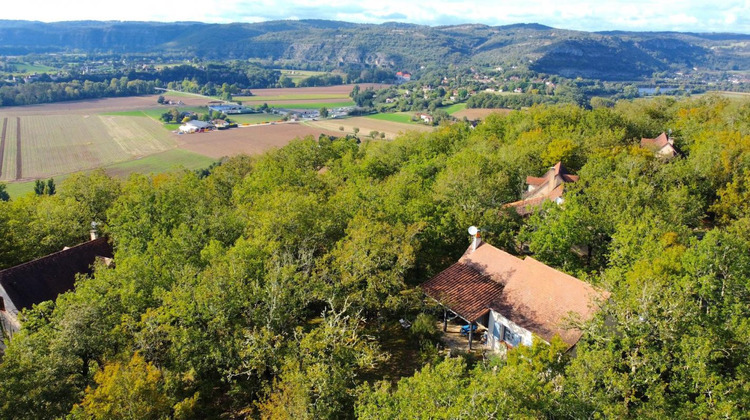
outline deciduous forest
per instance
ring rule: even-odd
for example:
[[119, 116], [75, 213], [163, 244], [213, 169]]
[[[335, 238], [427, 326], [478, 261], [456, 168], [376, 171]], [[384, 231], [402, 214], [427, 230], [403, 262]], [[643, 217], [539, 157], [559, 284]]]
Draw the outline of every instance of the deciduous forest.
[[[351, 138], [305, 138], [260, 156], [237, 156], [201, 173], [185, 171], [117, 180], [100, 171], [65, 179], [53, 195], [31, 195], [0, 202], [0, 268], [5, 268], [84, 240], [92, 221], [98, 222], [115, 247], [115, 266], [98, 266], [93, 276], [79, 278], [75, 291], [27, 310], [0, 363], [0, 418], [331, 418], [738, 418], [746, 415], [750, 402], [750, 103], [707, 96], [682, 100], [619, 101], [613, 107], [587, 110], [571, 105], [537, 105], [505, 115], [492, 115], [474, 129], [467, 123], [454, 123], [427, 134], [407, 133], [392, 141], [359, 142]], [[436, 309], [425, 300], [418, 285], [456, 261], [469, 245], [468, 225], [482, 226], [485, 241], [512, 253], [530, 252], [537, 259], [612, 293], [592, 322], [577, 326], [585, 331], [573, 354], [558, 342], [510, 350], [507, 358], [445, 355], [436, 351]], [[539, 176], [559, 160], [581, 179], [567, 187], [562, 205], [549, 202], [525, 220], [503, 205], [521, 198], [526, 175]], [[668, 161], [639, 146], [640, 139], [670, 132], [682, 154]], [[398, 326], [400, 317], [414, 321], [409, 331]]]

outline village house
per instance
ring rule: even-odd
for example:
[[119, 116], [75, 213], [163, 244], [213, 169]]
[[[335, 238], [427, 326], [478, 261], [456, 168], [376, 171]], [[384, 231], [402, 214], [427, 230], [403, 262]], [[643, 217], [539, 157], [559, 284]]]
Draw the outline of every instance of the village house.
[[[451, 311], [468, 323], [482, 326], [487, 329], [485, 348], [493, 351], [525, 345], [530, 346], [537, 340], [549, 344], [553, 337], [559, 336], [570, 351], [582, 337], [582, 331], [574, 326], [574, 322], [589, 321], [598, 309], [598, 305], [609, 298], [609, 293], [595, 288], [589, 284], [546, 265], [530, 257], [521, 259], [481, 241], [479, 230], [473, 227], [473, 242], [460, 260], [421, 285], [424, 293], [442, 306], [445, 312]], [[469, 347], [471, 350], [473, 330], [469, 329]], [[444, 321], [444, 332], [448, 321]]]
[[[0, 325], [4, 334], [11, 335], [20, 328], [18, 317], [19, 312], [42, 302], [56, 299], [58, 295], [74, 289], [76, 274], [91, 274], [93, 264], [99, 259], [106, 264], [111, 263], [113, 256], [113, 250], [106, 238], [96, 238], [92, 232], [92, 240], [54, 253], [41, 258], [0, 271]], [[2, 344], [0, 339], [0, 349]]]
[[506, 204], [505, 207], [510, 207], [515, 208], [519, 215], [524, 216], [531, 214], [534, 210], [539, 208], [547, 201], [553, 201], [560, 205], [563, 201], [562, 197], [566, 183], [572, 183], [578, 181], [579, 177], [575, 175], [570, 174], [560, 161], [552, 167], [541, 177], [526, 176], [527, 191], [523, 195], [521, 200]]
[[641, 147], [653, 151], [657, 156], [668, 159], [676, 156], [680, 154], [679, 150], [675, 147], [673, 139], [663, 132], [657, 137], [653, 139], [649, 138], [642, 138], [640, 142]]

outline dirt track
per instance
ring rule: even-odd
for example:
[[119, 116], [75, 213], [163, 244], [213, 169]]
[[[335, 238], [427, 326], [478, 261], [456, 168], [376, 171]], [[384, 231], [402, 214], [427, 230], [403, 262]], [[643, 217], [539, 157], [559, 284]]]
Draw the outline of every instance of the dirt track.
[[2, 176], [2, 171], [4, 155], [5, 144], [7, 128], [7, 118], [3, 118], [3, 123], [2, 132], [0, 136], [0, 176]]
[[16, 179], [18, 180], [22, 178], [22, 163], [21, 140], [21, 121], [20, 117], [17, 117], [17, 128], [16, 132], [17, 136], [17, 151], [16, 174]]

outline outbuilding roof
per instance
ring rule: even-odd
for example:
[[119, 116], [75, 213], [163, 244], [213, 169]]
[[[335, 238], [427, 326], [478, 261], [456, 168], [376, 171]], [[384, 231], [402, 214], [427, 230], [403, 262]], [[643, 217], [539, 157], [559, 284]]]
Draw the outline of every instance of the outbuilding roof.
[[422, 285], [425, 293], [469, 321], [477, 320], [491, 308], [513, 322], [539, 336], [548, 342], [557, 334], [571, 347], [580, 339], [583, 332], [568, 325], [570, 314], [582, 320], [589, 320], [598, 308], [598, 304], [610, 296], [607, 292], [598, 290], [589, 284], [546, 265], [530, 257], [521, 259], [483, 242], [474, 251], [468, 250], [460, 260]]
[[97, 257], [113, 258], [113, 247], [107, 242], [106, 238], [99, 238], [46, 256], [35, 260], [0, 271], [0, 292], [4, 291], [3, 295], [11, 300], [5, 304], [11, 309], [9, 302], [17, 311], [48, 300], [54, 300], [60, 294], [73, 289], [75, 281], [76, 274], [91, 274], [92, 266]]

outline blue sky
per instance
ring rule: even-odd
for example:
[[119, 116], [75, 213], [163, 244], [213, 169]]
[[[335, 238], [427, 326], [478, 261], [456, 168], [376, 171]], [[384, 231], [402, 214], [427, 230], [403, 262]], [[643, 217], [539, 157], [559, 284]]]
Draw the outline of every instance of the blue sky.
[[329, 0], [325, 2], [304, 0], [183, 0], [179, 2], [158, 2], [142, 0], [115, 1], [109, 0], [78, 0], [73, 4], [56, 0], [26, 0], [21, 2], [14, 1], [4, 7], [0, 18], [47, 21], [84, 20], [198, 21], [218, 23], [239, 22], [253, 22], [282, 19], [325, 19], [367, 23], [378, 23], [393, 21], [432, 25], [447, 25], [463, 23], [481, 23], [491, 25], [500, 25], [516, 23], [539, 23], [559, 28], [592, 31], [612, 30], [720, 32], [750, 33], [750, 0], [716, 0], [711, 2], [692, 0], [537, 0], [530, 1], [444, 0], [385, 0], [369, 1]]

